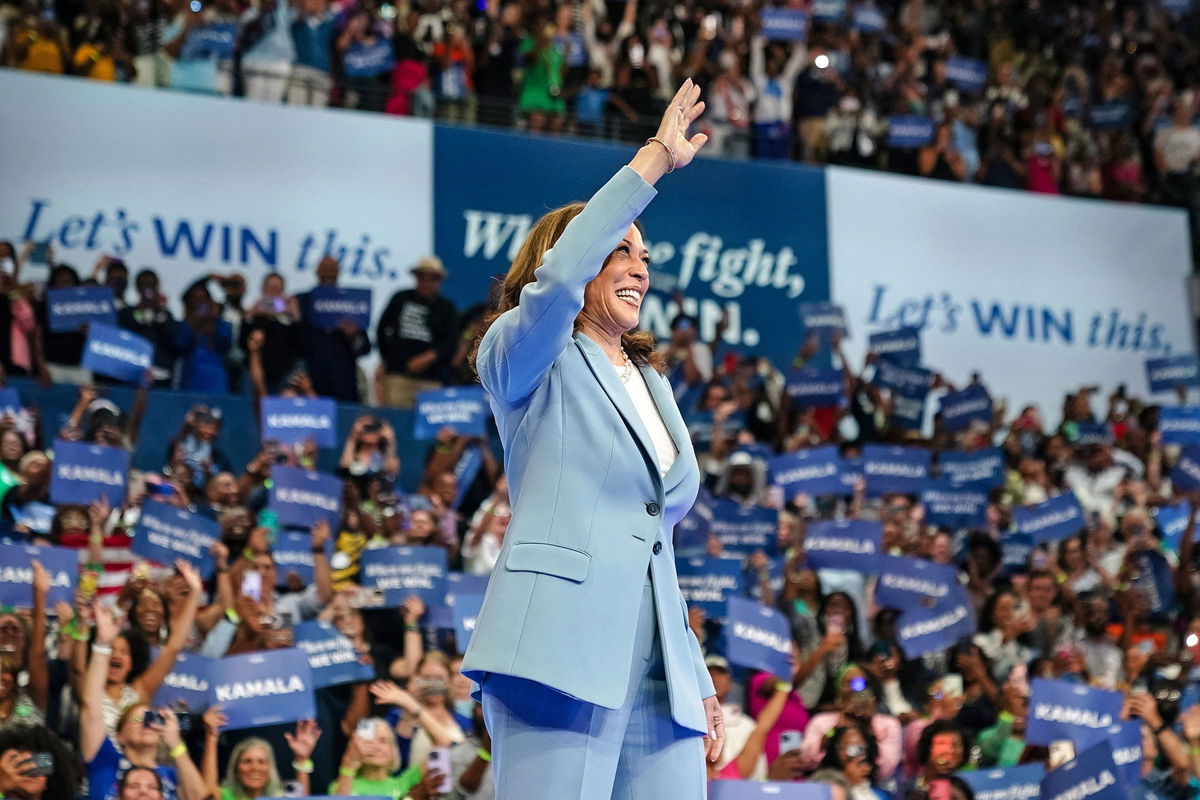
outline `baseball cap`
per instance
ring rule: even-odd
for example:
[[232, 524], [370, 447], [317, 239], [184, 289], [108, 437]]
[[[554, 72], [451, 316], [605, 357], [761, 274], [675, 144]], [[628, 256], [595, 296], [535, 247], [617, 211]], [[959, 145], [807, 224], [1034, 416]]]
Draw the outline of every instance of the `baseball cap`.
[[448, 273], [441, 260], [435, 255], [427, 255], [420, 258], [411, 269], [410, 272], [414, 274], [421, 272], [432, 272], [444, 278]]
[[706, 668], [714, 668], [724, 670], [726, 673], [731, 671], [730, 665], [727, 659], [719, 655], [713, 654], [705, 657], [704, 661]]

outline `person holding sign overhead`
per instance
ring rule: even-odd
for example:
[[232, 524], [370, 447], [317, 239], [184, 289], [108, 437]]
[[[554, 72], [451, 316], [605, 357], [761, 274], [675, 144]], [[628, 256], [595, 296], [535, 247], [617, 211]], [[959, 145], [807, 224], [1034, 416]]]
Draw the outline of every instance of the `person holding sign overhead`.
[[701, 133], [688, 138], [686, 129], [704, 110], [699, 88], [689, 78], [674, 96], [654, 136], [590, 201], [552, 210], [535, 223], [505, 277], [496, 314], [486, 321], [471, 358], [489, 398], [504, 446], [513, 515], [463, 662], [462, 673], [477, 682], [491, 739], [496, 798], [703, 798], [706, 757], [717, 760], [725, 738], [720, 706], [695, 636], [690, 631], [674, 565], [671, 529], [690, 509], [699, 488], [699, 471], [687, 430], [655, 353], [653, 336], [634, 331], [649, 281], [648, 255], [637, 218], [657, 193], [652, 186], [668, 172], [688, 165], [708, 139]]

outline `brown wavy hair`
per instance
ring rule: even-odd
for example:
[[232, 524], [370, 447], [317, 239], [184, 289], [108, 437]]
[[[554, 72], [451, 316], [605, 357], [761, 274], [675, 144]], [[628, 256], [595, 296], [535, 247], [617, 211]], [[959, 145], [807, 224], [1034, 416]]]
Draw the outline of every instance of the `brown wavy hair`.
[[[540, 266], [543, 256], [558, 240], [570, 221], [584, 209], [586, 203], [576, 202], [549, 211], [535, 223], [522, 244], [508, 271], [501, 282], [494, 310], [486, 317], [472, 346], [469, 361], [478, 381], [476, 365], [480, 344], [491, 325], [505, 312], [518, 306], [521, 293], [525, 286], [536, 281], [535, 270]], [[651, 366], [661, 374], [665, 372], [666, 364], [657, 351], [653, 335], [640, 329], [622, 334], [621, 342], [634, 364]], [[639, 220], [633, 224], [644, 232]]]

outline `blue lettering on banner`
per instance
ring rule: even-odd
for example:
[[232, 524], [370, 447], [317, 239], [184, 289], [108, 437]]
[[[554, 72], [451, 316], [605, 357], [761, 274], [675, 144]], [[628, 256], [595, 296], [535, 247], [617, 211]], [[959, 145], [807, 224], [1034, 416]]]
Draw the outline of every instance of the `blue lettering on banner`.
[[914, 149], [922, 147], [931, 142], [933, 137], [933, 121], [929, 117], [913, 115], [894, 115], [889, 118], [888, 129], [888, 143], [891, 147], [903, 149]]
[[986, 522], [986, 513], [988, 502], [988, 491], [976, 486], [962, 486], [948, 480], [930, 479], [922, 490], [920, 499], [925, 511], [925, 521], [931, 524], [956, 529], [982, 527]]
[[[272, 555], [276, 564], [277, 586], [287, 586], [288, 573], [295, 573], [302, 585], [310, 585], [315, 579], [315, 568], [312, 550], [312, 537], [310, 533], [294, 531], [281, 531], [277, 535], [272, 548]], [[333, 536], [325, 544], [326, 558], [332, 557]]]
[[1073, 492], [1068, 491], [1035, 505], [1015, 508], [1012, 513], [1018, 531], [1031, 537], [1035, 543], [1056, 541], [1067, 538], [1079, 532], [1086, 524], [1082, 507]]
[[864, 4], [856, 7], [853, 16], [853, 28], [868, 33], [881, 33], [886, 27], [886, 18], [882, 11], [874, 6]]
[[914, 390], [907, 393], [893, 393], [891, 399], [891, 407], [889, 417], [890, 425], [903, 430], [918, 431], [922, 429], [924, 420], [926, 403], [928, 393], [924, 390]]
[[988, 489], [1004, 485], [1005, 481], [1005, 465], [1003, 453], [997, 446], [968, 453], [952, 451], [946, 451], [939, 454], [938, 461], [941, 476], [960, 486], [971, 486], [984, 489]]
[[73, 604], [79, 569], [79, 551], [67, 548], [18, 544], [0, 544], [0, 604], [18, 608], [32, 608], [33, 592], [32, 587], [33, 577], [32, 560], [38, 560], [50, 576], [50, 588], [47, 598], [47, 606], [51, 608], [60, 601]]
[[279, 649], [226, 657], [212, 661], [209, 670], [210, 704], [220, 704], [227, 718], [226, 730], [235, 730], [265, 726], [316, 718], [313, 690], [313, 676], [304, 652], [296, 649]]
[[986, 85], [988, 77], [988, 68], [985, 62], [975, 59], [959, 56], [951, 56], [946, 63], [946, 76], [948, 80], [961, 90], [967, 92], [976, 92], [982, 90]]
[[920, 329], [916, 327], [904, 327], [896, 330], [874, 333], [869, 336], [869, 349], [880, 357], [905, 367], [914, 368], [919, 366], [921, 359], [921, 346]]
[[1194, 406], [1185, 406], [1181, 407], [1162, 407], [1159, 411], [1159, 429], [1164, 444], [1175, 445], [1191, 445], [1200, 444], [1200, 407]]
[[976, 630], [976, 622], [973, 608], [962, 587], [953, 583], [947, 596], [930, 607], [914, 606], [902, 613], [896, 623], [897, 641], [906, 658], [913, 659], [928, 653], [945, 651], [961, 639], [973, 635]]
[[428, 546], [394, 546], [385, 548], [364, 551], [361, 557], [360, 581], [363, 586], [382, 589], [385, 595], [385, 605], [399, 607], [409, 595], [417, 595], [428, 607], [446, 605], [447, 585], [447, 554], [444, 548]]
[[178, 654], [170, 672], [153, 698], [153, 703], [156, 707], [168, 706], [176, 710], [182, 709], [190, 713], [202, 712], [208, 707], [211, 692], [209, 675], [214, 659], [184, 651]]
[[696, 606], [703, 609], [707, 618], [720, 620], [725, 618], [728, 598], [741, 595], [742, 587], [741, 558], [701, 557], [676, 558], [676, 567], [680, 589], [686, 603], [689, 607]]
[[930, 370], [915, 366], [905, 366], [889, 358], [884, 358], [876, 361], [874, 375], [872, 381], [876, 386], [893, 392], [915, 396], [920, 395], [922, 399], [932, 384], [934, 374]]
[[337, 444], [336, 431], [336, 406], [334, 400], [327, 398], [273, 396], [261, 398], [262, 437], [263, 441], [273, 441], [284, 444], [299, 444], [311, 438], [320, 447], [333, 447]]
[[277, 513], [279, 525], [294, 526], [309, 529], [320, 519], [326, 519], [336, 531], [341, 518], [342, 481], [333, 476], [292, 467], [276, 466], [272, 469], [272, 484], [270, 492], [269, 507]]
[[1200, 371], [1195, 353], [1173, 357], [1150, 359], [1146, 361], [1147, 379], [1151, 393], [1163, 393], [1172, 392], [1179, 386], [1190, 388], [1200, 387]]
[[1176, 505], [1156, 507], [1155, 521], [1160, 533], [1161, 540], [1174, 552], [1178, 554], [1181, 538], [1187, 527], [1190, 516], [1191, 504], [1185, 501]]
[[805, 40], [807, 33], [808, 19], [804, 11], [797, 9], [763, 7], [760, 18], [763, 36], [768, 39], [780, 41], [790, 41]]
[[737, 780], [716, 780], [709, 783], [708, 792], [708, 800], [832, 800], [833, 796], [831, 785], [817, 782], [788, 782]]
[[1190, 444], [1182, 447], [1178, 458], [1169, 472], [1174, 489], [1181, 491], [1189, 491], [1200, 490], [1200, 445]]
[[180, 558], [194, 566], [205, 579], [211, 578], [215, 563], [209, 550], [221, 538], [221, 526], [217, 521], [152, 500], [148, 500], [143, 503], [140, 516], [135, 530], [131, 549], [133, 554], [164, 566], [173, 566], [176, 558]]
[[726, 656], [731, 663], [751, 669], [764, 671], [785, 679], [791, 679], [790, 659], [792, 639], [788, 619], [779, 611], [753, 600], [732, 596], [727, 599], [727, 614], [724, 628], [726, 640]]
[[81, 364], [83, 368], [127, 383], [142, 384], [147, 370], [153, 365], [154, 347], [152, 343], [140, 336], [110, 325], [92, 322], [89, 327]]
[[958, 432], [966, 429], [974, 422], [990, 423], [993, 411], [992, 401], [985, 388], [974, 384], [956, 392], [951, 392], [942, 396], [939, 401], [941, 418], [946, 430], [950, 432]]
[[1045, 775], [1045, 767], [1038, 762], [1004, 769], [990, 769], [965, 771], [956, 773], [957, 777], [964, 781], [973, 791], [975, 800], [1030, 800], [1039, 797], [1041, 789], [1040, 785]]
[[927, 599], [940, 604], [950, 597], [959, 584], [957, 570], [951, 566], [934, 563], [925, 559], [899, 556], [883, 555], [880, 560], [880, 572], [876, 588], [875, 599], [878, 605], [903, 611], [910, 608], [922, 606]]
[[344, 321], [349, 321], [360, 330], [370, 329], [372, 306], [372, 291], [368, 289], [336, 286], [317, 286], [310, 293], [312, 308], [312, 322], [327, 331], [336, 328]]
[[801, 493], [814, 497], [825, 495], [841, 495], [845, 489], [841, 478], [842, 460], [836, 445], [818, 447], [802, 449], [773, 458], [768, 463], [771, 483], [782, 488], [786, 497], [790, 499]]
[[371, 680], [374, 676], [373, 664], [362, 662], [353, 642], [331, 623], [322, 619], [296, 624], [293, 630], [295, 647], [306, 655], [312, 674], [312, 686], [317, 689], [329, 686]]
[[1118, 778], [1118, 771], [1109, 742], [1102, 741], [1079, 753], [1073, 759], [1047, 773], [1041, 784], [1041, 797], [1047, 800], [1123, 800], [1127, 795]]
[[822, 407], [838, 407], [844, 398], [844, 376], [842, 370], [833, 368], [802, 368], [789, 371], [786, 381], [786, 391], [794, 405]]
[[712, 505], [711, 534], [720, 540], [723, 549], [732, 552], [748, 554], [756, 550], [763, 550], [769, 557], [777, 554], [777, 539], [778, 511], [758, 506], [744, 506], [736, 501], [726, 498], [716, 498]]
[[111, 507], [117, 508], [125, 501], [125, 490], [130, 457], [129, 452], [123, 449], [85, 443], [56, 440], [54, 447], [54, 458], [50, 488], [50, 498], [53, 503], [61, 505], [88, 505], [103, 496]]
[[347, 49], [343, 56], [343, 68], [346, 76], [355, 78], [364, 77], [374, 77], [391, 71], [394, 64], [394, 57], [391, 43], [387, 38], [376, 37], [374, 41], [368, 44], [358, 43]]
[[813, 0], [811, 7], [813, 19], [829, 22], [839, 22], [844, 18], [846, 11], [846, 0]]
[[799, 310], [801, 319], [806, 335], [817, 334], [827, 339], [834, 334], [845, 336], [847, 330], [844, 307], [831, 302], [819, 302], [815, 303], [799, 303]]
[[1118, 100], [1104, 103], [1093, 105], [1088, 113], [1088, 123], [1090, 127], [1097, 129], [1112, 129], [1128, 127], [1132, 122], [1134, 113], [1132, 104], [1124, 100]]
[[924, 448], [883, 445], [868, 445], [863, 448], [863, 470], [866, 480], [867, 495], [874, 497], [889, 493], [919, 494], [930, 474], [931, 452]]
[[113, 301], [113, 290], [105, 285], [94, 287], [76, 287], [57, 289], [46, 289], [46, 306], [50, 331], [56, 332], [75, 331], [90, 323], [99, 323], [113, 326], [116, 322], [116, 314]]
[[480, 387], [457, 387], [445, 389], [428, 391], [418, 393], [414, 422], [414, 439], [434, 439], [441, 428], [448, 427], [460, 435], [471, 436], [485, 436], [489, 412], [484, 390]]
[[1053, 741], [1068, 739], [1074, 742], [1089, 743], [1098, 731], [1103, 731], [1119, 721], [1124, 697], [1122, 692], [1099, 689], [1071, 682], [1037, 678], [1032, 681], [1025, 738], [1028, 744], [1048, 746]]
[[878, 572], [882, 533], [881, 522], [874, 520], [820, 520], [809, 524], [803, 543], [807, 567], [814, 569], [828, 568], [853, 570], [867, 574]]
[[484, 597], [483, 593], [456, 593], [453, 598], [452, 608], [454, 628], [456, 634], [455, 647], [460, 652], [464, 652], [468, 645], [482, 607]]

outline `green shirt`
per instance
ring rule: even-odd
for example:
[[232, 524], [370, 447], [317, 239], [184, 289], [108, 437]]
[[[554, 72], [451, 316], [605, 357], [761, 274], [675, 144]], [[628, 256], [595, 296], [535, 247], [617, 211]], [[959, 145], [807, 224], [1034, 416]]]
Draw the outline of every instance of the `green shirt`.
[[[399, 775], [391, 776], [383, 780], [370, 780], [360, 777], [355, 777], [352, 782], [350, 796], [373, 796], [388, 797], [394, 800], [403, 800], [411, 789], [421, 781], [421, 771], [419, 766], [413, 765], [403, 771]], [[329, 786], [329, 794], [335, 794], [339, 780], [335, 779]]]

